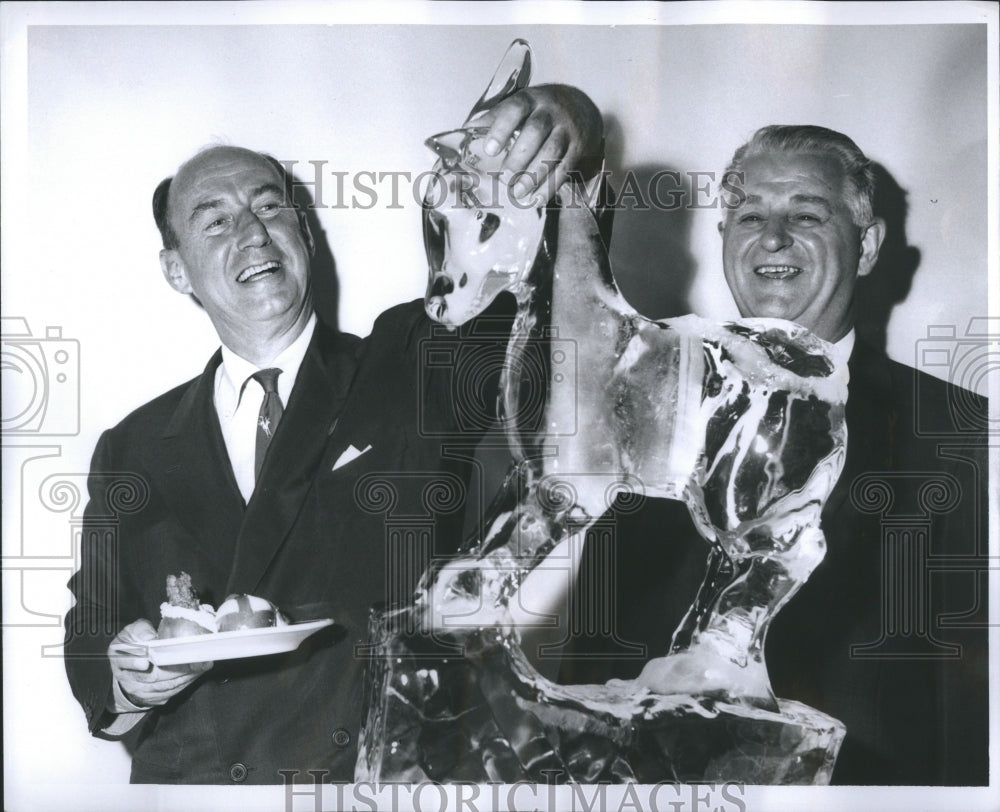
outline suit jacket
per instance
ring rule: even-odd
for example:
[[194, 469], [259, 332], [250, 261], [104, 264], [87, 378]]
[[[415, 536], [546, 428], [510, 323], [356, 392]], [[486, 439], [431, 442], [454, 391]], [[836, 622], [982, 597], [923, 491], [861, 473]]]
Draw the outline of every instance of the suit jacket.
[[[213, 402], [214, 378], [222, 353], [216, 353], [202, 375], [143, 406], [101, 437], [93, 458], [82, 543], [81, 569], [69, 582], [77, 603], [67, 617], [66, 667], [71, 686], [96, 736], [107, 726], [112, 684], [106, 646], [121, 628], [140, 617], [157, 624], [167, 574], [187, 571], [204, 599], [218, 605], [231, 592], [264, 596], [299, 621], [332, 616], [337, 624], [288, 654], [222, 662], [162, 708], [153, 710], [127, 740], [133, 753], [133, 782], [281, 783], [280, 769], [296, 771], [297, 780], [313, 781], [306, 769], [326, 770], [326, 780], [352, 780], [363, 707], [364, 642], [371, 605], [407, 599], [431, 556], [457, 546], [456, 532], [469, 469], [444, 451], [445, 427], [454, 426], [453, 367], [420, 363], [428, 337], [446, 350], [451, 339], [431, 329], [418, 301], [386, 311], [364, 341], [318, 324], [249, 504], [244, 505], [229, 463]], [[335, 465], [350, 445], [367, 452], [335, 470]]]
[[[838, 784], [986, 784], [988, 747], [987, 532], [986, 404], [983, 399], [891, 360], [859, 341], [850, 360], [850, 383], [847, 407], [848, 447], [845, 468], [824, 509], [822, 526], [827, 540], [827, 556], [772, 622], [766, 645], [766, 659], [776, 696], [802, 701], [844, 722], [848, 731], [832, 778]], [[585, 601], [603, 594], [615, 613], [601, 621], [609, 632], [578, 626], [567, 648], [561, 676], [566, 682], [601, 682], [610, 677], [634, 678], [649, 657], [665, 655], [674, 629], [693, 600], [704, 573], [708, 546], [694, 529], [683, 503], [649, 499], [627, 504], [621, 501], [589, 540], [576, 589]], [[577, 607], [570, 617], [588, 617]]]

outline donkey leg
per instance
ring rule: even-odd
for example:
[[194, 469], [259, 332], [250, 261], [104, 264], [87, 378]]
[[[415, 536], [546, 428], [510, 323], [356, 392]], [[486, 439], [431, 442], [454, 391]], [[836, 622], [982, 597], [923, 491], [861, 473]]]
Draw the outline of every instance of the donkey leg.
[[778, 706], [771, 688], [764, 657], [764, 646], [768, 627], [775, 613], [791, 598], [825, 554], [825, 539], [819, 528], [809, 524], [798, 532], [792, 545], [783, 550], [757, 551], [735, 560], [736, 577], [722, 589], [703, 626], [696, 629], [688, 647], [649, 662], [638, 679], [639, 683], [658, 693], [688, 693], [693, 695], [714, 696], [730, 701], [776, 710]]
[[670, 652], [676, 653], [688, 649], [699, 631], [705, 628], [723, 590], [732, 583], [737, 574], [734, 563], [720, 546], [713, 541], [708, 559], [705, 576], [693, 603], [674, 632], [671, 643]]

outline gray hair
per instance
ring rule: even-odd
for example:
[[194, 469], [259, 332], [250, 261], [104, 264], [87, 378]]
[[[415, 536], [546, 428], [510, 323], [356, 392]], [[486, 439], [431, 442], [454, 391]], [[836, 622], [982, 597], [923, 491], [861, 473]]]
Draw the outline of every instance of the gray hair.
[[836, 159], [843, 171], [845, 186], [845, 200], [855, 224], [863, 229], [872, 223], [876, 181], [872, 163], [859, 148], [852, 139], [842, 133], [817, 125], [770, 125], [761, 128], [755, 132], [751, 139], [737, 149], [727, 169], [727, 173], [743, 171], [743, 164], [746, 159], [758, 155], [777, 152], [826, 155]]

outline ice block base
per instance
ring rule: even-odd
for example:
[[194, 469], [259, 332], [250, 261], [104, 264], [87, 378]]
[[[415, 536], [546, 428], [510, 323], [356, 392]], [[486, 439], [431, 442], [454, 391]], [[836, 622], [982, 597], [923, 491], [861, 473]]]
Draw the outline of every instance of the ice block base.
[[492, 628], [448, 640], [417, 634], [387, 634], [383, 623], [373, 652], [368, 717], [362, 736], [356, 780], [380, 782], [497, 782], [578, 783], [739, 782], [750, 784], [828, 784], [845, 729], [840, 722], [798, 702], [779, 700], [780, 712], [724, 703], [705, 697], [654, 694], [630, 681], [613, 681], [605, 685], [562, 686], [543, 679], [526, 661], [518, 646]]

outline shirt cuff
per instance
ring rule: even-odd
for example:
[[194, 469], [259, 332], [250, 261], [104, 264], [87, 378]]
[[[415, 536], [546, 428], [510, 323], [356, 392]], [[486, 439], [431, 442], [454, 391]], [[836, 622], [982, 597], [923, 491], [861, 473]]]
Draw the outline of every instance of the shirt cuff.
[[152, 708], [135, 705], [126, 696], [116, 679], [113, 683], [113, 702], [108, 709], [113, 713], [119, 714], [124, 713], [129, 713], [146, 712]]
[[117, 681], [113, 681], [113, 696], [108, 708], [108, 712], [113, 715], [112, 721], [100, 730], [106, 735], [112, 737], [120, 737], [132, 729], [144, 719], [150, 708], [137, 706], [126, 697]]

